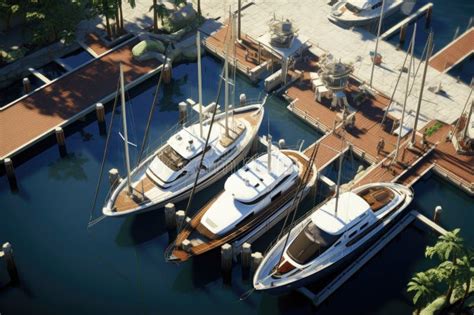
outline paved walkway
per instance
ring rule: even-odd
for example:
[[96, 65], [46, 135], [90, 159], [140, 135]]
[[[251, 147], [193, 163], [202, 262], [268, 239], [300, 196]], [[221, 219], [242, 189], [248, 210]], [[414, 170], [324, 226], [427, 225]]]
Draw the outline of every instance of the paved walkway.
[[[273, 16], [288, 18], [293, 21], [301, 34], [310, 39], [317, 51], [328, 51], [336, 58], [349, 62], [353, 62], [355, 67], [355, 75], [364, 81], [369, 82], [372, 64], [369, 54], [375, 47], [375, 35], [365, 30], [357, 28], [352, 29], [344, 29], [328, 21], [327, 16], [331, 8], [323, 0], [256, 0], [254, 5], [251, 5], [242, 12], [242, 32], [256, 38], [268, 32], [268, 23]], [[453, 123], [460, 115], [469, 94], [469, 87], [453, 78], [430, 67], [427, 76], [427, 81], [425, 88], [438, 86], [440, 82], [447, 95], [439, 95], [425, 90], [421, 113], [429, 119], [439, 119], [447, 123]], [[405, 57], [405, 52], [397, 50], [395, 46], [380, 40], [379, 51], [383, 56], [383, 63], [380, 67], [376, 67], [373, 82], [376, 89], [387, 95], [391, 95], [394, 89], [399, 70]], [[231, 3], [236, 10], [235, 1], [208, 0], [202, 2], [204, 13], [211, 17], [223, 16]], [[407, 110], [415, 110], [419, 93], [421, 70], [408, 101]], [[395, 98], [399, 103], [403, 102], [406, 80], [404, 75], [398, 86]]]

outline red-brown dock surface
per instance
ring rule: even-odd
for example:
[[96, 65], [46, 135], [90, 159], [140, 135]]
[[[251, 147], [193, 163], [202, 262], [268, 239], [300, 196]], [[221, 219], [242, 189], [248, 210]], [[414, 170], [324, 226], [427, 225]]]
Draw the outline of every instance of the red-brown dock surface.
[[116, 92], [119, 73], [119, 63], [123, 63], [126, 84], [137, 82], [158, 70], [159, 62], [154, 60], [139, 62], [133, 59], [131, 49], [139, 40], [134, 39], [125, 43], [125, 44], [50, 84], [0, 111], [0, 157], [5, 158], [16, 153], [51, 133], [55, 127], [66, 125], [93, 108], [95, 103], [111, 97]]
[[436, 54], [431, 58], [429, 64], [434, 68], [441, 72], [446, 72], [468, 56], [474, 53], [474, 27], [472, 27], [457, 38]]
[[98, 55], [100, 55], [104, 53], [110, 49], [111, 48], [107, 47], [105, 43], [101, 40], [97, 34], [93, 33], [89, 33], [85, 36], [84, 41], [84, 43]]
[[[410, 132], [402, 138], [397, 160], [394, 159], [397, 140], [397, 136], [390, 133], [394, 121], [389, 117], [383, 125], [381, 123], [385, 108], [390, 100], [382, 94], [356, 101], [359, 90], [359, 83], [351, 79], [346, 92], [349, 104], [356, 110], [353, 114], [355, 118], [354, 125], [342, 128], [342, 117], [341, 113], [330, 108], [330, 101], [322, 98], [320, 103], [315, 99], [311, 84], [309, 72], [317, 70], [317, 58], [311, 55], [306, 60], [306, 65], [296, 64], [295, 69], [304, 71], [303, 77], [286, 90], [286, 95], [293, 100], [288, 108], [298, 116], [327, 134], [306, 150], [305, 154], [310, 156], [313, 149], [318, 147], [315, 163], [320, 170], [328, 165], [350, 146], [354, 152], [372, 164], [364, 173], [357, 176], [352, 185], [359, 185], [381, 181], [387, 182], [396, 181], [409, 185], [413, 184], [427, 172], [432, 169], [471, 193], [474, 193], [474, 156], [459, 155], [456, 151], [452, 143], [445, 140], [452, 126], [436, 121], [429, 122], [416, 136], [414, 146], [409, 149]], [[420, 144], [425, 130], [436, 125], [438, 129], [430, 136], [426, 136], [424, 145]], [[384, 139], [384, 147], [380, 150], [376, 149], [380, 139]]]

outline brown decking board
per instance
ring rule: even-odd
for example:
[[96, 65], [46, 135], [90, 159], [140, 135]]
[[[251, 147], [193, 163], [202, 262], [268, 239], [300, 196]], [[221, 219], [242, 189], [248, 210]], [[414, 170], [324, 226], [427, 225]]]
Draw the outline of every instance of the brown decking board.
[[[237, 43], [235, 45], [235, 56], [238, 63], [239, 63], [249, 70], [253, 69], [259, 65], [257, 60], [251, 57], [251, 55], [258, 54], [258, 47], [255, 47], [255, 44], [251, 43], [246, 40], [247, 36], [248, 35], [242, 34], [241, 38], [245, 41], [245, 45], [250, 51], [248, 59], [245, 57], [247, 49], [241, 45]], [[225, 54], [226, 50], [226, 41], [230, 35], [228, 32], [228, 25], [226, 24], [217, 31], [210, 36], [204, 41], [206, 46], [214, 47], [219, 50], [221, 54]], [[266, 59], [262, 52], [261, 58], [261, 62], [264, 62]], [[232, 47], [229, 48], [231, 57], [234, 53], [234, 52]], [[264, 48], [262, 46], [261, 51], [263, 52]]]
[[104, 53], [110, 49], [106, 45], [99, 37], [97, 34], [93, 33], [89, 33], [85, 36], [84, 43], [98, 55], [100, 55]]
[[133, 81], [159, 66], [159, 62], [152, 60], [144, 62], [138, 62], [132, 58], [131, 49], [139, 40], [135, 39], [121, 47], [107, 54], [85, 66], [69, 74], [25, 98], [0, 111], [0, 156], [6, 156], [37, 138], [50, 131], [55, 127], [66, 122], [75, 115], [86, 109], [98, 101], [116, 91], [119, 74], [119, 63], [122, 62], [124, 69], [126, 83]]
[[474, 27], [471, 27], [470, 29], [461, 35], [430, 59], [429, 63], [432, 67], [441, 72], [444, 72], [448, 70], [470, 54], [474, 52]]

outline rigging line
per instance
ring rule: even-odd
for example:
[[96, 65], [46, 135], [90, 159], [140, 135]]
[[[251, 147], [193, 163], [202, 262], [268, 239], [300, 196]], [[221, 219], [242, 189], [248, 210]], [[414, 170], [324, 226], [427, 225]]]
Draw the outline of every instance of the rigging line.
[[[422, 65], [425, 58], [425, 53], [427, 53], [428, 47], [428, 41], [427, 41], [423, 49], [423, 50], [422, 54], [420, 58], [420, 62], [419, 62], [415, 72], [413, 82], [412, 81], [411, 87], [409, 91], [409, 94], [410, 96], [415, 83], [417, 75], [421, 66]], [[416, 62], [416, 59], [413, 64], [414, 66]], [[433, 51], [433, 47], [431, 50], [431, 54]]]
[[395, 86], [389, 101], [389, 103], [385, 110], [382, 120], [380, 124], [382, 125], [384, 124], [391, 106], [393, 102], [397, 89], [399, 82], [402, 76], [403, 72], [404, 69], [409, 56], [412, 44], [412, 41], [410, 41], [409, 47], [408, 47], [403, 64], [399, 72], [399, 75]]
[[[107, 155], [107, 151], [111, 136], [116, 107], [118, 101], [119, 95], [119, 89], [120, 79], [118, 79], [117, 82], [117, 87], [116, 91], [117, 91], [114, 102], [111, 115], [109, 127], [109, 132], [108, 132], [105, 144], [104, 152], [100, 168], [99, 178], [96, 187], [93, 204], [90, 213], [89, 219], [89, 223], [91, 222], [92, 218], [97, 202], [100, 186], [102, 182], [103, 175], [103, 171], [105, 166], [105, 162]], [[86, 228], [89, 229], [89, 226]]]
[[[185, 217], [186, 217], [192, 202], [198, 182], [200, 173], [203, 165], [205, 155], [208, 150], [204, 149], [200, 161], [199, 166], [197, 170], [194, 182], [188, 202], [185, 211]], [[212, 115], [206, 140], [204, 148], [208, 147], [212, 129], [214, 123], [217, 110], [217, 105], [219, 98], [221, 94], [222, 86], [222, 80], [219, 80], [218, 89], [217, 93], [216, 100]], [[186, 222], [186, 220], [183, 220], [178, 228], [178, 234], [180, 233]], [[221, 75], [221, 77], [224, 73], [224, 68], [223, 68]]]
[[147, 140], [149, 135], [149, 130], [156, 105], [158, 99], [158, 95], [159, 89], [160, 88], [163, 76], [164, 68], [168, 58], [168, 49], [170, 45], [171, 44], [168, 44], [165, 50], [164, 63], [162, 64], [162, 68], [160, 72], [160, 76], [156, 87], [155, 90], [154, 96], [149, 114], [141, 147], [139, 153], [136, 164], [139, 165], [141, 161], [147, 144]]
[[306, 189], [302, 186], [307, 184], [312, 171], [313, 165], [319, 148], [319, 144], [312, 152], [310, 158], [308, 162], [308, 167], [303, 175], [303, 179], [298, 183], [297, 190], [295, 196], [293, 200], [293, 204], [288, 208], [284, 223], [280, 232], [277, 239], [281, 239], [287, 222], [291, 212], [290, 210], [294, 207], [292, 220], [289, 226], [290, 228], [287, 234], [284, 244], [283, 249], [281, 253], [280, 260], [284, 252], [289, 239], [289, 236], [292, 228], [291, 224], [293, 224], [299, 205], [303, 195], [303, 190]]

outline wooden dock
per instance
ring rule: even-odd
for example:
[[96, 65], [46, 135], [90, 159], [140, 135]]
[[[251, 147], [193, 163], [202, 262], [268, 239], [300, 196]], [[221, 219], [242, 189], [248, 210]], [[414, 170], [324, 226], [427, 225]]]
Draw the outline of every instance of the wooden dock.
[[473, 26], [442, 49], [431, 58], [429, 64], [434, 68], [443, 73], [448, 71], [468, 57], [474, 53], [474, 26]]
[[[235, 44], [235, 49], [230, 47], [230, 53], [231, 57], [235, 53], [235, 59], [230, 57], [230, 63], [233, 64], [234, 62], [238, 70], [253, 81], [258, 80], [261, 74], [266, 71], [267, 67], [271, 66], [275, 57], [260, 44], [245, 34], [242, 34], [240, 42]], [[225, 59], [226, 47], [226, 42], [230, 35], [228, 31], [228, 26], [224, 25], [218, 30], [209, 36], [204, 41], [204, 45], [207, 51], [222, 59]]]
[[39, 90], [18, 100], [0, 110], [0, 135], [0, 159], [10, 157], [30, 146], [53, 133], [56, 127], [64, 127], [93, 110], [95, 103], [100, 102], [104, 103], [112, 99], [117, 91], [119, 71], [119, 62], [124, 65], [126, 88], [130, 88], [157, 73], [161, 68], [159, 62], [154, 60], [143, 62], [134, 60], [131, 51], [132, 47], [138, 42], [138, 38], [132, 38], [109, 51], [105, 51], [105, 46], [96, 43], [91, 48], [103, 53], [100, 57], [49, 83]]
[[[305, 64], [297, 63], [294, 69], [304, 71], [303, 77], [287, 89], [284, 96], [291, 102], [287, 108], [297, 116], [315, 128], [326, 134], [314, 144], [308, 147], [305, 153], [310, 155], [312, 150], [319, 144], [319, 149], [315, 162], [318, 168], [322, 170], [339, 156], [341, 152], [349, 149], [362, 159], [372, 165], [343, 188], [347, 189], [376, 181], [399, 182], [410, 186], [431, 170], [441, 175], [468, 193], [474, 196], [474, 156], [458, 155], [452, 143], [445, 141], [452, 127], [439, 121], [431, 121], [421, 130], [416, 134], [414, 147], [409, 146], [410, 132], [402, 138], [397, 161], [394, 160], [397, 136], [390, 133], [394, 122], [390, 115], [384, 125], [380, 123], [384, 114], [385, 109], [389, 103], [389, 98], [380, 94], [360, 100], [358, 96], [361, 84], [352, 78], [345, 92], [349, 103], [353, 108], [354, 112], [349, 115], [347, 119], [354, 117], [354, 125], [343, 128], [341, 111], [331, 109], [329, 100], [322, 98], [320, 102], [315, 100], [314, 93], [311, 87], [310, 73], [318, 70], [316, 57], [310, 55], [305, 60]], [[437, 130], [430, 135], [425, 137], [425, 145], [421, 144], [422, 134], [437, 126]], [[377, 145], [382, 138], [384, 142], [384, 149], [378, 150]]]

